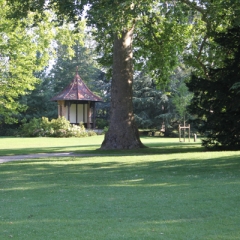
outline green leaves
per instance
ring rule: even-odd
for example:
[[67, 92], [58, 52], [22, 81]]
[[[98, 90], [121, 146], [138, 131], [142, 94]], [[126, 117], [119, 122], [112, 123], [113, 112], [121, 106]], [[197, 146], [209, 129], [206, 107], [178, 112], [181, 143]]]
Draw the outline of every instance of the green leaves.
[[38, 11], [34, 12], [29, 12], [25, 18], [9, 18], [9, 12], [11, 13], [13, 6], [8, 6], [6, 1], [0, 0], [1, 3], [4, 7], [0, 9], [0, 93], [0, 121], [11, 122], [15, 121], [14, 117], [17, 113], [26, 109], [26, 107], [22, 106], [18, 101], [19, 97], [26, 94], [30, 91], [34, 89], [35, 85], [39, 81], [36, 76], [37, 72], [41, 71], [49, 64], [49, 60], [54, 57], [56, 44], [56, 40], [67, 46], [68, 52], [67, 50], [68, 55], [74, 55], [71, 47], [75, 42], [75, 40], [81, 41], [83, 35], [81, 31], [83, 27], [82, 23], [79, 23], [79, 32], [73, 32], [73, 27], [66, 23], [60, 27], [56, 27], [54, 21], [56, 17], [52, 12], [48, 11], [41, 14]]

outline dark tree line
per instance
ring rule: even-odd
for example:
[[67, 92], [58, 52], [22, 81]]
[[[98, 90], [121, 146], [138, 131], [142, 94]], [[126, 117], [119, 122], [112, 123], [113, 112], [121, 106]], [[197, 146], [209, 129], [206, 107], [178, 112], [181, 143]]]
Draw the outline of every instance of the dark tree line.
[[233, 149], [240, 149], [240, 100], [239, 102], [240, 92], [236, 84], [240, 82], [240, 26], [228, 30], [227, 32], [216, 35], [215, 40], [221, 50], [225, 54], [225, 59], [222, 67], [216, 68], [210, 68], [208, 74], [208, 78], [193, 76], [188, 84], [189, 88], [194, 94], [190, 108], [191, 113], [197, 116], [196, 122], [197, 122], [201, 133], [206, 135], [207, 139], [203, 140], [203, 145], [208, 148]]

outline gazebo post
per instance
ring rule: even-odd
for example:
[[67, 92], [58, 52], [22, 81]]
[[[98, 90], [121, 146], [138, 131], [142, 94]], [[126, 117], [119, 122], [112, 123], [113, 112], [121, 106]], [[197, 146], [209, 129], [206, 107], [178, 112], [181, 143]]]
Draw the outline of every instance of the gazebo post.
[[71, 105], [69, 100], [67, 103], [68, 109], [68, 121], [70, 121], [70, 109]]
[[93, 119], [92, 117], [93, 121], [92, 119], [93, 123], [93, 129], [97, 128], [96, 127], [96, 121], [95, 116], [96, 118], [96, 113], [95, 102], [92, 102], [92, 107], [93, 111], [92, 109], [93, 113]]
[[91, 115], [90, 106], [90, 101], [88, 101], [87, 108], [87, 128], [90, 129], [90, 119]]
[[76, 123], [78, 123], [78, 103], [76, 103]]

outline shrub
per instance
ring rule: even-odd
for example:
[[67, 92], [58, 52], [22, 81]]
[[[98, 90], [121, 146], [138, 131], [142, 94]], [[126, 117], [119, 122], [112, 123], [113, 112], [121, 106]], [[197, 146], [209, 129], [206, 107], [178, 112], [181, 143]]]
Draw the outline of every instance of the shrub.
[[30, 122], [26, 123], [25, 121], [22, 126], [20, 132], [21, 136], [30, 137], [41, 137], [39, 136], [46, 137], [83, 137], [96, 135], [96, 133], [92, 131], [87, 132], [82, 122], [78, 127], [77, 125], [73, 125], [67, 120], [63, 117], [60, 117], [56, 119], [51, 119], [53, 120], [49, 121], [48, 118], [43, 117], [40, 119], [33, 118]]
[[106, 128], [109, 124], [107, 120], [105, 119], [97, 118], [96, 121], [96, 125], [98, 129], [104, 129], [105, 126]]
[[41, 131], [42, 133], [41, 126], [41, 119], [38, 119], [34, 118], [28, 123], [23, 123], [22, 127], [21, 128], [20, 133], [22, 136], [35, 137], [41, 136]]
[[104, 127], [103, 132], [105, 134], [108, 132], [109, 128], [110, 127]]
[[87, 133], [89, 137], [90, 136], [96, 136], [98, 134], [94, 131], [90, 130], [89, 129]]

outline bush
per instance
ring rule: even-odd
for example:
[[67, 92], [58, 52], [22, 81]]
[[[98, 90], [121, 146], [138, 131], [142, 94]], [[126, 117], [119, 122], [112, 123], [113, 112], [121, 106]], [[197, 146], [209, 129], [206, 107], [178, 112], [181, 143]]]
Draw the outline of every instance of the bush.
[[87, 132], [82, 122], [78, 127], [77, 125], [73, 125], [67, 120], [63, 117], [60, 117], [56, 119], [51, 119], [53, 120], [49, 121], [48, 118], [43, 117], [40, 119], [33, 118], [30, 122], [26, 123], [25, 121], [22, 126], [20, 132], [21, 136], [30, 137], [83, 137], [92, 136], [96, 135], [96, 133], [92, 131]]
[[96, 136], [98, 134], [94, 131], [90, 130], [89, 129], [87, 133], [89, 137], [90, 136]]
[[36, 137], [41, 136], [41, 135], [43, 131], [41, 128], [41, 119], [38, 119], [34, 118], [28, 123], [23, 123], [23, 124], [20, 130], [20, 135], [25, 136], [32, 137]]
[[98, 129], [104, 129], [105, 126], [106, 128], [109, 124], [107, 120], [106, 119], [98, 118], [96, 120], [96, 125]]
[[104, 127], [103, 132], [105, 134], [108, 132], [109, 128], [110, 127]]

